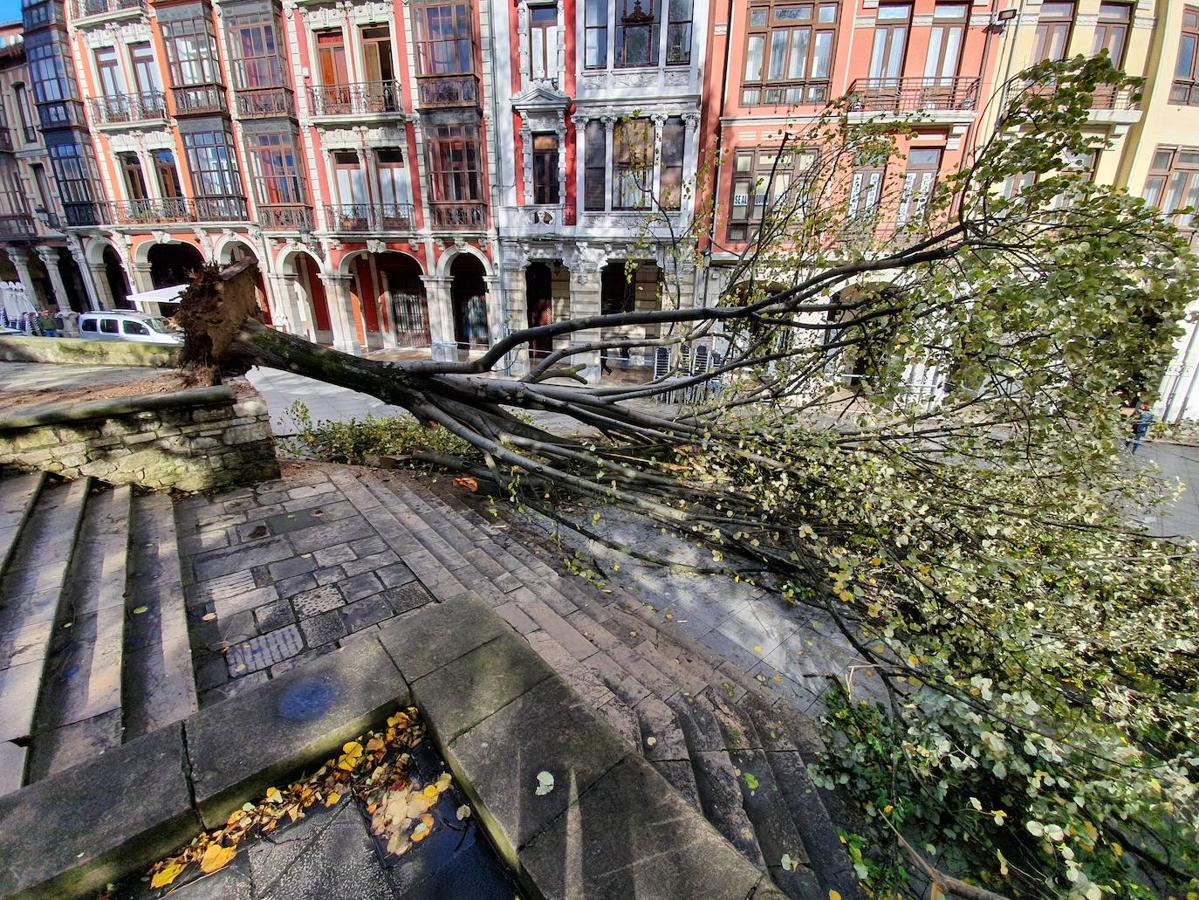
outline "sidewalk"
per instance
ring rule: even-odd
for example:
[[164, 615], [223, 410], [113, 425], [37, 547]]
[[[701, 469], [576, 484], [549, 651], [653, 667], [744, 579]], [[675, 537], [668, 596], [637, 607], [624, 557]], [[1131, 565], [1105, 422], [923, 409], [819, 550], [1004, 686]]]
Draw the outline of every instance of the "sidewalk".
[[1135, 460], [1140, 464], [1152, 462], [1157, 464], [1164, 478], [1169, 481], [1176, 479], [1182, 482], [1183, 492], [1176, 504], [1170, 509], [1146, 512], [1145, 522], [1152, 534], [1162, 536], [1181, 536], [1199, 539], [1199, 447], [1154, 442], [1144, 444], [1135, 456]]

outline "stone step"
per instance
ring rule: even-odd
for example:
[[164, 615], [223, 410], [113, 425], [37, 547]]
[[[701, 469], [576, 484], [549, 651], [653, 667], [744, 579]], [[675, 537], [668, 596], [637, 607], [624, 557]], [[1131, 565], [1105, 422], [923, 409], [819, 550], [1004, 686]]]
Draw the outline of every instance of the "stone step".
[[34, 473], [19, 473], [0, 479], [0, 574], [4, 571], [15, 548], [21, 530], [32, 510], [46, 479], [46, 473], [41, 471]]
[[131, 505], [128, 568], [126, 594], [125, 664], [122, 685], [125, 737], [127, 741], [187, 717], [198, 708], [174, 514], [171, 501], [167, 494], [134, 494]]
[[31, 513], [25, 520], [0, 583], [0, 742], [11, 744], [0, 755], [6, 764], [0, 792], [20, 786], [26, 763], [26, 745], [32, 733], [38, 697], [42, 687], [51, 638], [79, 530], [87, 504], [90, 480], [85, 478], [71, 483], [42, 488]]
[[125, 618], [125, 596], [131, 496], [130, 486], [119, 486], [90, 497], [71, 567], [68, 587], [64, 596], [63, 615], [54, 636], [47, 680], [40, 697], [34, 738], [31, 747], [27, 782], [33, 782], [119, 745], [122, 740], [121, 690]]

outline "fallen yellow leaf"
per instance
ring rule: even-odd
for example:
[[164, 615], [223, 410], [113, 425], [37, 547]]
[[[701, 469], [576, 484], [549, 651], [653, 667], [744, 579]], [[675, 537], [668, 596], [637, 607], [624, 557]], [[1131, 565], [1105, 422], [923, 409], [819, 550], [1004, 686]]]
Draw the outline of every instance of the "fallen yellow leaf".
[[208, 874], [218, 871], [232, 861], [236, 854], [236, 848], [222, 846], [216, 843], [208, 844], [200, 863], [201, 872]]
[[278, 803], [281, 799], [281, 793], [276, 787], [270, 787], [266, 792], [265, 798], [267, 802]]
[[452, 779], [450, 774], [447, 772], [441, 774], [437, 780], [436, 785], [438, 791], [443, 792], [449, 788]]
[[170, 885], [182, 872], [184, 868], [182, 864], [175, 862], [166, 866], [154, 875], [151, 880], [151, 887], [155, 889], [161, 888]]
[[433, 801], [437, 800], [439, 792], [436, 784], [428, 784], [423, 790], [423, 794], [426, 800]]
[[341, 798], [340, 794], [335, 792], [328, 795], [325, 801], [325, 807], [331, 807], [337, 804]]

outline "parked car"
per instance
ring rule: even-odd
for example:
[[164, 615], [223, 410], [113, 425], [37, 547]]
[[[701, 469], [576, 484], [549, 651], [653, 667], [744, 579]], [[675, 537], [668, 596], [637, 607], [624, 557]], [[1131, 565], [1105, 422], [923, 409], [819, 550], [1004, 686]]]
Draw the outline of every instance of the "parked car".
[[163, 317], [135, 311], [119, 310], [107, 310], [82, 314], [79, 319], [80, 336], [85, 339], [100, 340], [114, 340], [156, 344], [180, 345], [185, 341], [182, 332], [172, 327]]

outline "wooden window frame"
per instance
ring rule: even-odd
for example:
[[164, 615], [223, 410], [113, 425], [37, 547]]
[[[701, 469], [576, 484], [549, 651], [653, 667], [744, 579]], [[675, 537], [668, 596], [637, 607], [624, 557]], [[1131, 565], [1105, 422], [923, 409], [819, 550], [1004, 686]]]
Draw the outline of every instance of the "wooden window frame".
[[[1173, 105], [1199, 106], [1199, 6], [1187, 5], [1183, 9], [1182, 29], [1179, 39], [1172, 86], [1168, 102]], [[1191, 48], [1189, 66], [1183, 72], [1183, 48], [1189, 43]]]
[[607, 186], [606, 181], [607, 129], [603, 121], [593, 118], [587, 122], [584, 128], [583, 142], [584, 184], [583, 197], [584, 211], [601, 212], [606, 209]]
[[[561, 193], [559, 187], [560, 142], [559, 135], [554, 132], [537, 132], [530, 135], [531, 139], [533, 203], [537, 205], [558, 205], [561, 201]], [[538, 147], [539, 140], [547, 145], [541, 148]], [[552, 140], [553, 146], [547, 144]]]
[[[1135, 11], [1133, 4], [1126, 2], [1114, 2], [1114, 0], [1103, 0], [1100, 5], [1091, 55], [1096, 55], [1104, 49], [1109, 49], [1109, 55], [1113, 66], [1118, 69], [1123, 69], [1128, 46], [1128, 40]], [[1118, 41], [1114, 42], [1117, 52], [1110, 52], [1113, 43], [1112, 36], [1118, 34]], [[1113, 14], [1114, 9], [1120, 11]]]
[[[1031, 61], [1034, 64], [1049, 60], [1061, 60], [1068, 56], [1077, 14], [1077, 2], [1073, 0], [1047, 0], [1042, 7], [1035, 26], [1033, 51]], [[1064, 25], [1064, 32], [1060, 56], [1053, 56], [1051, 52], [1052, 36], [1062, 31]], [[1069, 7], [1069, 15], [1056, 12], [1056, 7]], [[1053, 11], [1047, 12], [1047, 7]]]
[[[841, 3], [824, 0], [769, 0], [769, 2], [753, 2], [747, 10], [740, 100], [742, 106], [783, 106], [799, 104], [823, 104], [830, 99], [832, 71], [836, 60], [838, 26], [842, 10]], [[802, 77], [770, 79], [770, 52], [775, 40], [773, 34], [788, 31], [784, 56], [785, 76], [793, 63], [795, 41], [806, 40], [807, 45], [802, 60]], [[755, 78], [750, 70], [751, 46], [755, 41], [761, 41], [760, 61]], [[818, 48], [824, 42], [827, 48], [823, 74], [817, 73]], [[808, 18], [785, 19], [780, 14], [792, 10], [809, 10]], [[806, 33], [806, 38], [801, 38], [800, 32]]]

